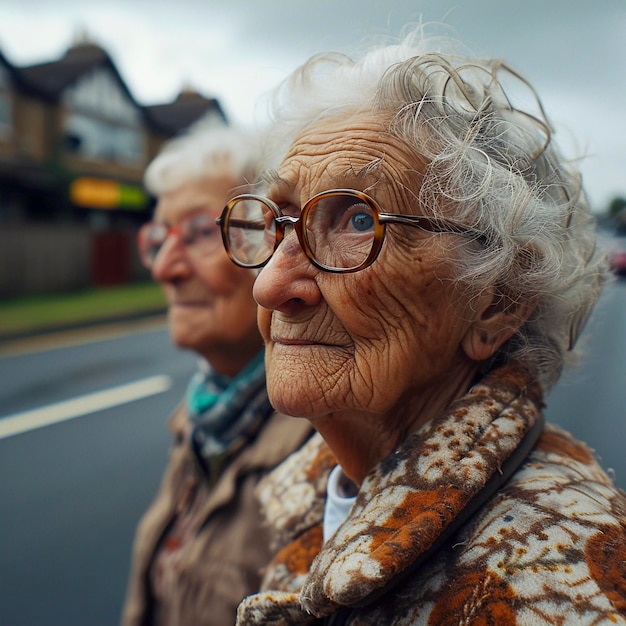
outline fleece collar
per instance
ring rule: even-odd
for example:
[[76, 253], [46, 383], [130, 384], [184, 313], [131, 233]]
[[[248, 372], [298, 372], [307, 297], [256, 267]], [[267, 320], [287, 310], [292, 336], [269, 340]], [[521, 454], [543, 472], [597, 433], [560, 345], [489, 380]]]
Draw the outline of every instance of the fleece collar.
[[[298, 602], [305, 615], [326, 616], [343, 606], [356, 607], [366, 605], [399, 581], [421, 563], [484, 502], [485, 485], [491, 485], [491, 495], [521, 461], [533, 445], [542, 427], [541, 392], [525, 370], [516, 366], [506, 366], [492, 373], [440, 416], [425, 425], [371, 471], [364, 481], [350, 514], [331, 539], [325, 543], [309, 567], [302, 567], [300, 581], [290, 588], [301, 593], [280, 594], [284, 610], [296, 611]], [[297, 515], [294, 510], [289, 516], [279, 504], [279, 495], [275, 490], [284, 490], [284, 478], [270, 477], [262, 495], [270, 515], [279, 526], [286, 527], [286, 519]], [[263, 594], [249, 599], [250, 616], [261, 608], [264, 600]], [[296, 489], [299, 477], [294, 469], [299, 460], [292, 458], [289, 479]], [[309, 468], [300, 478], [310, 481], [313, 474]], [[309, 489], [311, 503], [320, 487]], [[246, 603], [241, 607], [240, 620], [246, 610]]]

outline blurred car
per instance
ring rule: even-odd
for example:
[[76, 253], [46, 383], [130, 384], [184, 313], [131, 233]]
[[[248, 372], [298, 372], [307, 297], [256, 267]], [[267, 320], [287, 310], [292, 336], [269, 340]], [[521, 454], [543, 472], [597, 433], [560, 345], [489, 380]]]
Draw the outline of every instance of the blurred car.
[[609, 253], [609, 262], [611, 270], [617, 275], [626, 277], [626, 245], [621, 247], [612, 249]]

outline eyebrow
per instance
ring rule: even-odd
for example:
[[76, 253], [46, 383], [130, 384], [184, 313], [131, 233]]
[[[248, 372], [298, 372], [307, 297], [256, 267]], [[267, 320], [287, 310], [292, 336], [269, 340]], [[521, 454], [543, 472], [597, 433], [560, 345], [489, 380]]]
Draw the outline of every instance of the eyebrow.
[[[380, 180], [380, 176], [376, 176], [384, 160], [384, 157], [379, 157], [357, 170], [351, 164], [343, 170], [335, 174], [329, 174], [333, 180], [333, 184], [335, 188], [358, 186], [363, 186], [367, 183], [369, 178], [373, 178], [368, 187], [374, 187]], [[259, 177], [259, 181], [269, 186], [292, 189], [294, 184], [280, 176], [277, 170], [271, 169], [263, 172]]]
[[292, 186], [290, 182], [283, 178], [279, 175], [277, 170], [265, 170], [259, 177], [259, 181], [269, 186], [274, 186], [291, 188]]
[[384, 162], [384, 157], [378, 157], [357, 170], [351, 164], [340, 174], [341, 176], [354, 178], [359, 181], [376, 174]]
[[337, 182], [342, 183], [338, 186], [358, 187], [361, 191], [368, 192], [376, 187], [383, 179], [382, 175], [378, 173], [384, 160], [383, 156], [378, 158], [356, 170], [352, 164], [342, 171], [337, 174], [336, 178]]

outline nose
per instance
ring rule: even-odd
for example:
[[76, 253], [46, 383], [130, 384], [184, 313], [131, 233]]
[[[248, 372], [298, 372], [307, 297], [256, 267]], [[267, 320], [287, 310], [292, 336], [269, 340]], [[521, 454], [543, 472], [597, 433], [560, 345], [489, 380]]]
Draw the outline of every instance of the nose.
[[154, 260], [151, 271], [153, 279], [159, 282], [169, 282], [188, 277], [192, 273], [192, 269], [191, 265], [188, 261], [183, 242], [177, 233], [170, 233], [159, 250]]
[[267, 264], [260, 271], [254, 283], [253, 294], [256, 301], [263, 308], [286, 312], [291, 309], [304, 306], [314, 306], [320, 302], [321, 296], [315, 277], [319, 274], [319, 270], [313, 266], [301, 246], [296, 233], [293, 229], [289, 229]]

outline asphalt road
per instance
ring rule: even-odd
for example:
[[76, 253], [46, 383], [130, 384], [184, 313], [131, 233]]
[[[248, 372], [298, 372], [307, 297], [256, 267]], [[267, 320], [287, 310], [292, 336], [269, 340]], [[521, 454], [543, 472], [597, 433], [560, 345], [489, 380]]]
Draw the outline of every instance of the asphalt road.
[[[0, 358], [0, 415], [7, 416], [136, 381], [168, 375], [170, 389], [128, 403], [99, 410], [71, 420], [0, 439], [0, 626], [113, 626], [118, 623], [128, 573], [131, 543], [137, 522], [156, 491], [166, 462], [169, 439], [165, 424], [169, 412], [180, 399], [195, 362], [190, 354], [173, 350], [166, 332], [162, 328], [144, 331], [135, 325], [127, 336], [93, 342], [93, 332], [82, 335], [80, 344]], [[50, 340], [39, 339], [31, 349]], [[57, 339], [74, 340], [68, 335]]]
[[[94, 340], [94, 331], [24, 342], [0, 354], [0, 626], [116, 626], [125, 589], [135, 525], [156, 491], [165, 464], [169, 439], [165, 426], [167, 415], [182, 395], [194, 363], [192, 355], [174, 350], [163, 327], [149, 328], [138, 325], [107, 330], [109, 336]], [[626, 489], [626, 356], [626, 281], [620, 281], [606, 292], [584, 335], [588, 351], [580, 369], [567, 375], [548, 398], [547, 415], [596, 449], [604, 468], [614, 470], [618, 485]], [[36, 424], [38, 407], [48, 407], [45, 414], [74, 410], [66, 401], [78, 397], [95, 398], [94, 394], [113, 388], [115, 392], [102, 400], [103, 405], [121, 394], [120, 387], [136, 380], [139, 386], [167, 376], [168, 390], [144, 389], [145, 397], [107, 408], [92, 409], [87, 415], [2, 438], [9, 416], [30, 411]]]
[[615, 482], [622, 490], [626, 488], [626, 278], [620, 278], [605, 290], [580, 341], [582, 359], [579, 366], [566, 372], [546, 400], [547, 405], [546, 414], [548, 419], [561, 425], [590, 446], [604, 469], [615, 474]]

